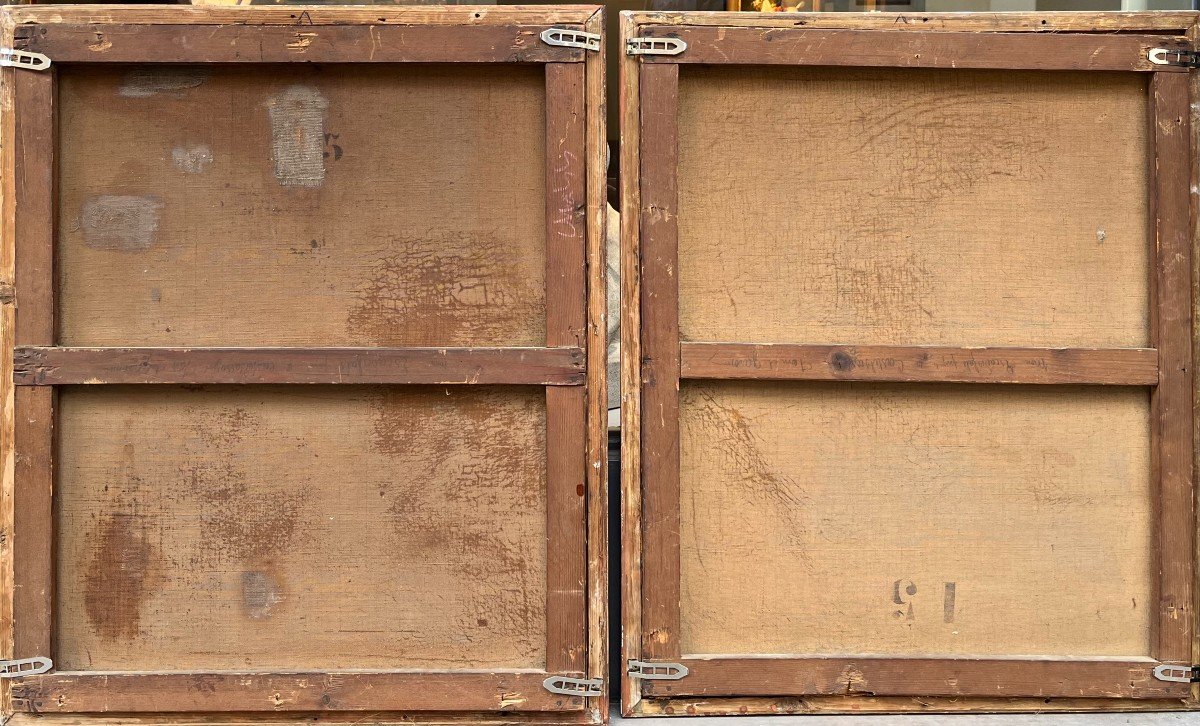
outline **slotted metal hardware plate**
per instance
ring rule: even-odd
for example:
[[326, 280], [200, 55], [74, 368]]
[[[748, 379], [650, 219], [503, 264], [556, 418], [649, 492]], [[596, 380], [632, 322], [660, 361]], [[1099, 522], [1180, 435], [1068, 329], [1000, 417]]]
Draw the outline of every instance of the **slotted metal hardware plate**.
[[0, 660], [0, 678], [14, 678], [45, 673], [53, 668], [53, 663], [51, 659], [46, 657], [34, 657], [25, 659], [9, 660]]
[[688, 668], [682, 664], [676, 663], [659, 663], [636, 660], [629, 660], [628, 671], [631, 677], [647, 680], [679, 680], [688, 675]]
[[1196, 666], [1163, 664], [1155, 667], [1153, 670], [1153, 674], [1156, 679], [1169, 682], [1187, 683], [1200, 682], [1200, 667]]
[[49, 57], [40, 53], [4, 48], [0, 48], [0, 66], [37, 70], [45, 70], [52, 64]]
[[600, 51], [601, 36], [598, 34], [577, 30], [558, 28], [550, 28], [540, 34], [541, 39], [546, 43], [553, 46], [580, 48], [591, 51]]
[[543, 682], [544, 687], [552, 693], [582, 697], [596, 697], [605, 695], [603, 679], [584, 679], [562, 676], [551, 676]]
[[666, 55], [670, 56], [682, 54], [687, 49], [687, 43], [681, 39], [673, 38], [634, 37], [626, 39], [626, 55]]
[[1188, 50], [1160, 48], [1151, 48], [1147, 55], [1151, 63], [1158, 65], [1169, 65], [1195, 68], [1200, 67], [1200, 53]]

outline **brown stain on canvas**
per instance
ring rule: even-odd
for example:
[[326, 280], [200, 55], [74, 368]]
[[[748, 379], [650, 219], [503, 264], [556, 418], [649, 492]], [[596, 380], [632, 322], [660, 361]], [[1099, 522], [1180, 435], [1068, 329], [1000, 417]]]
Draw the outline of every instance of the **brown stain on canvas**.
[[793, 544], [804, 544], [803, 534], [810, 525], [803, 517], [808, 497], [794, 478], [772, 466], [761, 450], [763, 443], [750, 422], [737, 407], [722, 404], [711, 388], [688, 387], [681, 395], [681, 440], [711, 447], [720, 452], [718, 459], [729, 476], [721, 478], [738, 486], [739, 495], [768, 508], [777, 520], [789, 523], [781, 529]]
[[697, 394], [697, 400], [689, 401], [688, 405], [704, 433], [723, 453], [730, 469], [737, 474], [743, 483], [768, 498], [788, 507], [799, 507], [804, 504], [805, 498], [796, 481], [786, 474], [774, 470], [760, 450], [761, 440], [753, 430], [749, 422], [736, 407], [723, 405], [710, 392], [702, 391]]
[[183, 465], [183, 495], [197, 499], [203, 503], [200, 520], [205, 533], [202, 543], [202, 556], [206, 561], [221, 562], [232, 560], [257, 566], [285, 550], [300, 530], [303, 512], [312, 488], [308, 486], [295, 486], [294, 477], [289, 477], [287, 485], [274, 485], [269, 482], [251, 481], [240, 461], [257, 456], [258, 434], [264, 424], [258, 414], [243, 406], [230, 406], [194, 412], [189, 424], [195, 438], [192, 454]]
[[[964, 78], [951, 71], [933, 71], [923, 77], [924, 88], [909, 101], [883, 108], [860, 108], [860, 114], [848, 121], [862, 143], [855, 151], [887, 172], [889, 194], [894, 200], [927, 203], [961, 194], [995, 175], [1029, 178], [1045, 176], [1048, 167], [1039, 160], [1051, 158], [1045, 141], [1030, 131], [1045, 122], [1030, 108], [1013, 104], [1005, 88], [981, 88], [970, 78]], [[883, 87], [895, 86], [899, 98], [910, 80], [899, 81], [893, 74], [862, 70], [859, 82], [878, 84]], [[979, 124], [982, 117], [1006, 120], [1005, 124]], [[953, 155], [942, 152], [945, 147], [958, 150]]]
[[162, 556], [147, 536], [145, 519], [136, 513], [118, 512], [110, 515], [99, 525], [91, 564], [86, 575], [84, 602], [88, 618], [101, 637], [112, 640], [128, 640], [138, 637], [141, 612], [150, 596], [166, 581]]
[[458, 233], [443, 234], [394, 240], [388, 247], [397, 251], [380, 258], [366, 283], [359, 290], [358, 301], [349, 314], [347, 328], [355, 340], [375, 345], [469, 345], [474, 344], [543, 345], [545, 336], [543, 279], [530, 279], [508, 250], [492, 237], [479, 237]]
[[100, 195], [90, 197], [83, 202], [78, 221], [82, 229], [86, 246], [94, 249], [127, 252], [145, 251], [154, 245], [164, 204], [157, 196]]
[[187, 471], [187, 479], [195, 494], [206, 505], [199, 519], [205, 530], [204, 548], [218, 560], [230, 558], [246, 562], [257, 562], [284, 551], [297, 533], [302, 508], [306, 498], [303, 488], [285, 490], [253, 485], [243, 471], [231, 460], [192, 462]]
[[[375, 403], [374, 449], [398, 460], [397, 470], [410, 472], [410, 481], [381, 492], [388, 500], [387, 513], [392, 522], [391, 537], [398, 551], [420, 552], [422, 558], [441, 563], [458, 577], [477, 583], [464, 613], [455, 617], [466, 634], [484, 629], [492, 636], [516, 640], [522, 652], [534, 653], [542, 646], [536, 626], [545, 618], [544, 569], [530, 553], [544, 544], [517, 537], [512, 527], [499, 527], [490, 519], [496, 511], [517, 508], [521, 514], [536, 513], [540, 522], [545, 518], [545, 440], [533, 441], [519, 434], [543, 416], [541, 393], [515, 396], [510, 389], [385, 389]], [[447, 526], [447, 512], [462, 513], [451, 526]], [[544, 422], [538, 430], [544, 437]]]
[[118, 90], [118, 95], [127, 98], [148, 98], [164, 93], [178, 93], [202, 85], [209, 77], [211, 71], [201, 66], [174, 66], [154, 65], [135, 68], [126, 73]]
[[912, 252], [882, 255], [876, 251], [860, 253], [858, 240], [865, 239], [871, 244], [888, 233], [876, 229], [827, 254], [825, 259], [834, 281], [838, 308], [847, 319], [855, 321], [861, 326], [899, 332], [908, 330], [914, 322], [934, 317], [935, 276], [922, 257]]
[[325, 178], [325, 132], [328, 101], [317, 89], [297, 83], [268, 100], [267, 106], [271, 127], [272, 151], [275, 177], [281, 186], [316, 188], [322, 185]]
[[1029, 480], [1030, 492], [1037, 505], [1059, 508], [1095, 505], [1095, 499], [1086, 491], [1082, 491], [1072, 483], [1072, 474], [1078, 470], [1077, 458], [1072, 452], [1060, 450], [1052, 445], [1040, 451], [1040, 457], [1030, 455], [1030, 452], [1015, 452], [1006, 458], [1020, 457], [1020, 461], [1015, 461], [1014, 466], [1026, 465], [1031, 472], [1036, 471], [1037, 475]]
[[194, 422], [193, 428], [201, 440], [213, 447], [227, 447], [242, 443], [247, 436], [252, 436], [257, 428], [261, 426], [261, 419], [244, 407], [239, 406], [223, 409], [204, 415]]

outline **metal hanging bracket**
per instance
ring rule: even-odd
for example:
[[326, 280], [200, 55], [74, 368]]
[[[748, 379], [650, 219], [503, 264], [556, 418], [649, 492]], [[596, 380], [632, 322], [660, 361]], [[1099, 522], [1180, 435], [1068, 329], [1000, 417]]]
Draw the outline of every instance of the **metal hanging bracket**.
[[552, 693], [581, 697], [597, 697], [605, 695], [603, 680], [598, 678], [594, 679], [584, 679], [562, 676], [551, 676], [543, 681], [544, 688]]
[[625, 51], [627, 55], [665, 55], [672, 56], [681, 54], [687, 49], [686, 41], [676, 38], [636, 37], [626, 39]]
[[1200, 68], [1200, 53], [1190, 50], [1159, 48], [1153, 48], [1148, 51], [1147, 56], [1150, 62], [1157, 65], [1163, 65], [1180, 66], [1190, 68]]
[[26, 659], [10, 660], [0, 660], [0, 678], [15, 678], [46, 673], [54, 667], [51, 659], [46, 657], [35, 657]]
[[31, 70], [47, 70], [51, 64], [50, 58], [44, 54], [7, 48], [0, 48], [0, 66], [26, 69]]
[[1153, 674], [1156, 679], [1169, 682], [1188, 683], [1195, 683], [1200, 682], [1200, 666], [1178, 665], [1173, 665], [1165, 664], [1157, 666], [1153, 669]]
[[659, 663], [631, 660], [628, 663], [628, 672], [630, 677], [645, 680], [679, 680], [688, 675], [688, 669], [685, 665], [677, 663]]
[[599, 52], [602, 35], [583, 31], [561, 28], [549, 28], [540, 34], [542, 41], [553, 46], [577, 48]]

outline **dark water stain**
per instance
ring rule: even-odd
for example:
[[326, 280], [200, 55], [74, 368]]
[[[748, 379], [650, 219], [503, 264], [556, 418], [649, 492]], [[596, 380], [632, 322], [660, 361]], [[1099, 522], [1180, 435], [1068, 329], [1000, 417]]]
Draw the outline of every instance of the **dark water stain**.
[[93, 551], [92, 561], [86, 575], [84, 602], [88, 617], [93, 626], [102, 637], [112, 640], [129, 640], [138, 636], [142, 610], [146, 602], [165, 582], [164, 565], [159, 551], [146, 537], [146, 521], [135, 514], [113, 513], [101, 524], [95, 538], [98, 545]]

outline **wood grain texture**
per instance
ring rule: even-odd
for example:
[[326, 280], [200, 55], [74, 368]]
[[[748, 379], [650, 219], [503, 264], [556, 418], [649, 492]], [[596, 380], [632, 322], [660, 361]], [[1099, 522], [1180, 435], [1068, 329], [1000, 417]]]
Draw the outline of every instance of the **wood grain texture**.
[[851, 657], [829, 657], [825, 658], [748, 658], [684, 659], [690, 673], [683, 681], [652, 682], [647, 689], [655, 695], [783, 695], [795, 693], [841, 695], [860, 693], [868, 695], [962, 696], [966, 695], [1095, 698], [1162, 698], [1187, 696], [1190, 685], [1160, 681], [1152, 677], [1153, 660], [962, 659], [922, 659]]
[[763, 345], [729, 343], [682, 343], [681, 348], [681, 377], [694, 379], [813, 380], [1058, 384], [1132, 385], [1153, 386], [1159, 382], [1158, 353], [1155, 349], [961, 348], [878, 346]]
[[[1200, 213], [1200, 166], [1193, 161], [1200, 157], [1200, 104], [1190, 104], [1189, 109], [1188, 153], [1193, 162], [1189, 164], [1189, 226], [1188, 233], [1189, 245], [1193, 251], [1200, 242], [1200, 225], [1197, 220]], [[1200, 355], [1200, 332], [1194, 322], [1200, 314], [1197, 310], [1200, 299], [1194, 292], [1200, 285], [1200, 256], [1193, 253], [1190, 257], [1191, 264], [1190, 281], [1193, 292], [1191, 299], [1192, 332], [1191, 345], [1193, 363]], [[1200, 397], [1197, 393], [1200, 380], [1193, 371], [1191, 376], [1192, 406], [1192, 472], [1194, 488], [1196, 472], [1200, 469], [1200, 428], [1195, 425]], [[1196, 551], [1200, 546], [1200, 536], [1193, 536], [1193, 547], [1192, 604], [1200, 602], [1200, 554]], [[1191, 656], [1194, 662], [1200, 662], [1200, 628], [1194, 620], [1192, 630]], [[1200, 77], [1196, 74], [1189, 74], [1189, 93], [1193, 98], [1200, 97]], [[1200, 13], [1185, 35], [1195, 43], [1200, 42]], [[1192, 705], [1200, 706], [1200, 683], [1194, 685], [1188, 702]], [[1192, 526], [1200, 530], [1200, 520], [1195, 520]], [[1195, 518], [1195, 504], [1193, 500], [1193, 518]]]
[[[586, 232], [585, 69], [582, 65], [553, 63], [546, 66], [546, 337], [548, 346], [586, 346]], [[546, 389], [548, 549], [552, 554], [547, 575], [547, 669], [552, 672], [583, 673], [586, 669], [586, 483], [585, 479], [586, 435], [586, 393], [582, 388]]]
[[[621, 662], [641, 657], [642, 617], [642, 479], [641, 456], [642, 447], [641, 308], [641, 234], [640, 159], [641, 149], [640, 64], [634, 56], [621, 54], [618, 61], [620, 72], [619, 97], [620, 135], [620, 250], [621, 292], [620, 305], [621, 462], [620, 491], [621, 531]], [[623, 672], [612, 676], [620, 679], [620, 711], [625, 717], [632, 714], [641, 696], [639, 683]], [[638, 29], [628, 12], [622, 12], [619, 21], [622, 40], [636, 36]]]
[[[12, 24], [49, 23], [217, 24], [280, 25], [332, 25], [358, 23], [422, 23], [454, 25], [531, 23], [584, 23], [596, 11], [593, 5], [518, 6], [426, 6], [402, 7], [383, 5], [369, 7], [309, 6], [299, 10], [293, 7], [204, 7], [185, 5], [165, 10], [159, 7], [98, 4], [68, 6], [7, 6], [0, 9]], [[989, 32], [1111, 32], [1182, 35], [1196, 20], [1191, 11], [1121, 12], [989, 12], [873, 13], [782, 13], [778, 15], [732, 15], [722, 12], [702, 12], [622, 11], [632, 25], [666, 25], [798, 27], [925, 31], [938, 30]]]
[[[372, 712], [370, 722], [379, 726], [405, 726], [414, 722], [432, 726], [460, 726], [467, 723], [491, 726], [508, 726], [516, 722], [560, 726], [571, 724], [600, 724], [593, 711], [530, 711], [517, 714], [513, 712], [448, 711], [422, 712], [381, 710]], [[307, 724], [350, 726], [363, 723], [363, 713], [350, 711], [317, 711], [313, 712], [262, 712], [240, 713], [221, 712], [179, 713], [170, 715], [169, 724], [190, 724], [210, 726], [259, 726], [263, 724], [278, 726], [300, 726]], [[24, 726], [39, 723], [48, 726], [163, 726], [165, 720], [163, 714], [149, 713], [115, 714], [96, 713], [80, 714], [62, 713], [36, 714], [19, 712], [10, 716], [10, 722]]]
[[549, 693], [541, 685], [546, 675], [536, 672], [456, 673], [389, 673], [349, 672], [321, 674], [275, 674], [203, 673], [192, 674], [80, 673], [57, 673], [25, 678], [13, 686], [14, 705], [21, 711], [45, 713], [64, 712], [123, 713], [177, 711], [370, 711], [379, 709], [429, 711], [448, 708], [464, 710], [501, 711], [517, 709], [535, 711], [569, 710], [578, 708], [578, 699]]
[[57, 62], [118, 63], [488, 63], [582, 62], [585, 50], [547, 45], [538, 36], [548, 25], [490, 25], [467, 26], [357, 24], [321, 26], [301, 24], [292, 27], [237, 24], [221, 25], [182, 25], [82, 24], [19, 25], [15, 41], [18, 49], [46, 54]]
[[411, 384], [517, 384], [572, 386], [584, 384], [584, 351], [578, 348], [197, 348], [75, 348], [25, 346], [16, 350], [13, 376], [19, 385], [130, 384]]
[[586, 420], [586, 390], [578, 387], [546, 388], [547, 536], [548, 561], [546, 618], [547, 652], [546, 669], [551, 672], [581, 674], [586, 671], [587, 649], [587, 607], [586, 588], [587, 570], [585, 450]]
[[1157, 298], [1154, 338], [1160, 353], [1160, 381], [1153, 394], [1155, 470], [1158, 478], [1156, 508], [1159, 585], [1155, 656], [1163, 661], [1192, 662], [1192, 636], [1196, 614], [1193, 608], [1195, 531], [1193, 469], [1193, 418], [1191, 234], [1190, 163], [1189, 85], [1187, 78], [1155, 73], [1151, 85], [1155, 139], [1155, 208], [1157, 257], [1155, 291]]
[[[743, 69], [686, 67], [680, 73], [680, 124], [694, 131], [679, 138], [680, 327], [683, 340], [783, 343], [1083, 347], [1149, 347], [1150, 197], [1146, 78], [1132, 74], [858, 69], [775, 68], [768, 76]], [[776, 134], [750, 133], [760, 118], [771, 118], [773, 128], [797, 130], [784, 144]]]
[[641, 102], [640, 201], [641, 251], [642, 371], [641, 478], [644, 495], [642, 517], [655, 524], [643, 533], [643, 652], [648, 658], [671, 660], [679, 655], [679, 351], [677, 187], [676, 178], [678, 136], [678, 66], [671, 65], [641, 67]]
[[850, 695], [796, 697], [709, 697], [647, 698], [638, 704], [636, 716], [657, 717], [670, 716], [787, 715], [810, 714], [868, 714], [1065, 713], [1100, 711], [1112, 713], [1124, 713], [1144, 711], [1173, 712], [1192, 709], [1185, 699], [1088, 699], [1082, 698], [1024, 697], [995, 698], [962, 696], [941, 697], [925, 696], [903, 697], [856, 694]]
[[682, 649], [684, 654], [866, 653], [899, 656], [1080, 656], [1147, 657], [1152, 653], [1151, 622], [1157, 617], [1151, 560], [1154, 512], [1151, 500], [1149, 394], [1138, 388], [1018, 387], [998, 395], [992, 386], [843, 383], [687, 382], [682, 389], [681, 432]]
[[543, 392], [537, 388], [210, 387], [202, 388], [97, 386], [66, 389], [61, 393], [59, 475], [56, 664], [61, 671], [436, 669], [542, 668], [545, 662], [546, 538], [546, 436]]
[[[608, 315], [619, 315], [619, 310], [607, 310], [607, 177], [609, 149], [606, 126], [606, 55], [603, 42], [599, 52], [589, 53], [586, 63], [585, 98], [589, 112], [585, 120], [587, 239], [587, 355], [588, 367], [586, 467], [587, 493], [587, 547], [588, 639], [587, 670], [590, 677], [602, 679], [606, 684], [606, 696], [589, 700], [590, 712], [598, 723], [608, 723], [610, 706], [607, 687], [617, 675], [609, 673], [609, 627], [620, 627], [620, 623], [609, 625], [609, 575], [608, 386], [620, 384], [608, 381], [607, 360]], [[606, 26], [604, 10], [600, 7], [584, 26], [588, 32], [601, 33]]]
[[823, 29], [864, 29], [915, 32], [943, 31], [988, 33], [1003, 32], [1058, 33], [1066, 32], [1168, 34], [1183, 35], [1195, 22], [1195, 14], [1190, 11], [1112, 12], [1067, 11], [1059, 12], [1007, 12], [837, 13], [825, 12], [733, 15], [719, 11], [625, 11], [621, 14], [638, 33], [648, 26], [665, 25], [689, 26], [796, 27]]
[[[15, 486], [15, 386], [12, 379], [12, 371], [16, 313], [14, 281], [16, 268], [14, 200], [16, 184], [14, 140], [16, 136], [14, 113], [0, 114], [0, 531], [4, 542], [10, 542], [13, 530]], [[0, 597], [0, 658], [12, 658], [14, 653], [14, 638], [13, 597]], [[13, 592], [13, 547], [0, 545], [0, 592]], [[0, 69], [0, 108], [11, 108], [14, 94], [12, 79], [18, 71], [12, 68]], [[10, 690], [6, 683], [0, 683], [0, 712], [11, 713]], [[0, 19], [0, 43], [11, 42], [11, 26]]]
[[0, 9], [9, 24], [15, 25], [64, 23], [69, 24], [171, 25], [189, 24], [203, 26], [232, 24], [255, 26], [317, 26], [367, 24], [434, 25], [470, 26], [479, 25], [561, 24], [584, 23], [596, 12], [596, 5], [569, 4], [550, 6], [513, 5], [509, 6], [373, 6], [353, 7], [341, 6], [271, 7], [200, 7], [185, 5], [167, 8], [149, 5], [79, 4], [53, 7], [8, 6]]
[[13, 75], [13, 105], [18, 111], [15, 115], [15, 185], [14, 192], [16, 263], [14, 286], [18, 308], [16, 319], [15, 341], [17, 345], [44, 345], [53, 343], [55, 334], [54, 248], [56, 197], [56, 71], [45, 73], [21, 73]]
[[545, 68], [546, 120], [546, 314], [547, 346], [580, 346], [584, 344], [586, 321], [586, 244], [587, 240], [585, 142], [586, 122], [584, 94], [585, 73], [583, 67], [552, 62]]
[[312, 66], [271, 69], [212, 67], [73, 68], [62, 74], [62, 186], [59, 240], [62, 345], [91, 346], [496, 346], [545, 345], [544, 84], [541, 67]]
[[[17, 73], [11, 78], [14, 113], [14, 188], [13, 193], [15, 260], [14, 288], [17, 302], [13, 340], [17, 345], [52, 345], [55, 334], [54, 247], [56, 191], [56, 129], [55, 72], [45, 73]], [[51, 644], [54, 565], [53, 554], [54, 528], [52, 497], [54, 486], [53, 444], [56, 396], [53, 390], [19, 393], [14, 397], [15, 423], [13, 438], [7, 445], [14, 447], [13, 539], [13, 651], [16, 657], [52, 656]]]
[[32, 389], [24, 388], [15, 393], [16, 422], [12, 444], [15, 450], [15, 490], [13, 496], [13, 650], [16, 657], [53, 656], [51, 637], [54, 621], [55, 522], [53, 513], [55, 408], [56, 392], [50, 388]]
[[648, 27], [642, 29], [645, 37], [678, 38], [688, 44], [683, 54], [672, 56], [644, 56], [647, 63], [790, 65], [912, 68], [1080, 70], [1093, 71], [1162, 71], [1187, 72], [1183, 66], [1162, 66], [1149, 62], [1148, 53], [1152, 48], [1190, 49], [1187, 39], [1174, 37], [1101, 34], [1058, 35], [1019, 33], [922, 32], [869, 30], [825, 30], [799, 27], [785, 28], [729, 27]]

